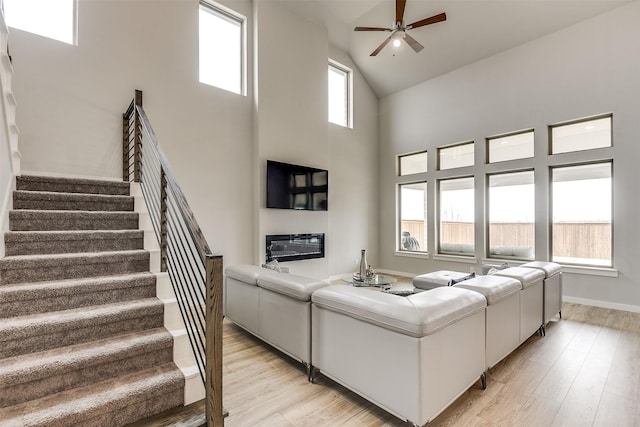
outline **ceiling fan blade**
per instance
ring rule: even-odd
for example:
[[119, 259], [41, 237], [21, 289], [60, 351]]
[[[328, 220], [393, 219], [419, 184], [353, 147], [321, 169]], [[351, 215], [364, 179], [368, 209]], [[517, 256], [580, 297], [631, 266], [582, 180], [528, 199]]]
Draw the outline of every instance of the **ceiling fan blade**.
[[441, 13], [439, 14], [431, 17], [415, 22], [411, 24], [406, 27], [407, 29], [411, 29], [421, 27], [427, 25], [433, 24], [439, 22], [445, 21], [446, 19], [446, 13]]
[[407, 33], [403, 38], [403, 39], [416, 53], [420, 51], [425, 47], [419, 43], [419, 42], [409, 35]]
[[390, 36], [382, 42], [370, 55], [371, 56], [376, 56], [391, 40], [393, 36]]
[[374, 27], [356, 27], [355, 26], [354, 31], [391, 31], [393, 30], [388, 28]]
[[396, 22], [398, 22], [402, 23], [406, 4], [406, 0], [396, 0]]

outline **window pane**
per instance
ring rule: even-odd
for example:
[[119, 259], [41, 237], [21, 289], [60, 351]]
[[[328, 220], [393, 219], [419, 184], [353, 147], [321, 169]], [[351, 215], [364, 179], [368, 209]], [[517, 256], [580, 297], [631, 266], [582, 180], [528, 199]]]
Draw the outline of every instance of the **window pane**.
[[427, 252], [427, 228], [426, 224], [427, 212], [427, 186], [426, 182], [418, 182], [420, 183], [404, 184], [400, 184], [400, 242], [399, 247], [401, 251], [416, 251]]
[[440, 235], [440, 241], [439, 253], [445, 253], [464, 254], [468, 255], [474, 253], [474, 222], [475, 218], [474, 209], [474, 179], [470, 177], [457, 179], [443, 180], [439, 182], [439, 195], [440, 217], [439, 231]]
[[533, 171], [508, 173], [489, 176], [489, 211], [488, 215], [489, 229], [489, 257], [514, 258], [529, 260], [534, 258], [535, 220], [535, 198], [534, 175]]
[[220, 88], [238, 94], [244, 94], [243, 82], [244, 78], [243, 53], [244, 42], [243, 37], [244, 19], [232, 16], [225, 12], [208, 5], [201, 4], [199, 16], [199, 76], [200, 82]]
[[350, 70], [345, 67], [338, 66], [333, 64], [329, 64], [328, 69], [328, 106], [329, 110], [328, 112], [329, 122], [343, 126], [350, 127], [350, 117], [349, 98]]
[[7, 25], [22, 30], [60, 41], [70, 44], [75, 44], [75, 0], [4, 0], [4, 7]]
[[582, 121], [570, 124], [551, 126], [552, 154], [571, 152], [612, 146], [611, 131], [611, 116], [592, 120]]
[[552, 261], [558, 262], [602, 266], [612, 266], [612, 163], [608, 163], [552, 168]]
[[474, 163], [474, 142], [449, 147], [439, 148], [438, 151], [438, 160], [439, 170], [451, 169], [459, 167], [472, 166]]
[[488, 138], [488, 162], [492, 163], [517, 159], [529, 158], [534, 157], [534, 131], [493, 138]]
[[411, 154], [399, 156], [399, 176], [421, 173], [427, 172], [427, 151], [419, 153]]

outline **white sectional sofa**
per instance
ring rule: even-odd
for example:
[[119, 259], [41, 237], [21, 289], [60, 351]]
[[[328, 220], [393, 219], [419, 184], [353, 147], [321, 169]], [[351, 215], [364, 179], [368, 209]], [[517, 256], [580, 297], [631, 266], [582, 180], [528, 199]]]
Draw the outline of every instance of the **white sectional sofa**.
[[558, 314], [561, 319], [562, 315], [561, 311], [562, 301], [562, 280], [561, 265], [553, 262], [536, 261], [520, 265], [524, 268], [532, 268], [541, 270], [545, 273], [545, 277], [543, 281], [543, 297], [544, 301], [543, 310], [543, 333], [545, 333], [545, 325], [548, 323]]
[[320, 372], [402, 419], [420, 426], [432, 420], [477, 380], [485, 387], [487, 371], [540, 329], [549, 315], [560, 312], [561, 290], [559, 265], [551, 263], [531, 263], [532, 265], [504, 269], [493, 275], [472, 277], [467, 274], [447, 271], [417, 276], [413, 284], [428, 289], [408, 296], [401, 296], [365, 288], [345, 285], [331, 285], [323, 281], [248, 265], [228, 267], [225, 271], [224, 308], [226, 317], [259, 338], [306, 365], [309, 380], [313, 382], [314, 372]]
[[317, 290], [312, 296], [312, 360], [315, 369], [395, 415], [416, 425], [422, 425], [432, 420], [480, 378], [485, 386], [485, 299], [481, 294], [461, 288], [443, 287], [404, 297], [357, 287], [335, 285]]

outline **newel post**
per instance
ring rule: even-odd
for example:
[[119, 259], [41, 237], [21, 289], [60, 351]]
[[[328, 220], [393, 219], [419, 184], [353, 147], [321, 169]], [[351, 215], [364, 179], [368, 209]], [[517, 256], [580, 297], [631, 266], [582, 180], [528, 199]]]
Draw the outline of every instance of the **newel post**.
[[222, 330], [223, 314], [222, 309], [223, 287], [223, 256], [207, 255], [205, 260], [206, 274], [206, 331], [205, 344], [206, 350], [205, 363], [206, 367], [205, 378], [205, 392], [206, 418], [208, 427], [219, 427], [224, 425], [224, 420], [222, 398]]

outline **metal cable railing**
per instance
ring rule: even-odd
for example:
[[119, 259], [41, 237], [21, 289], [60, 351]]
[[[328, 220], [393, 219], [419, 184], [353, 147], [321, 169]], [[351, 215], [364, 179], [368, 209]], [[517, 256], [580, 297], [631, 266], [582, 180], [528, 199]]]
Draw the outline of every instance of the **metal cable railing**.
[[155, 233], [159, 241], [161, 254], [161, 270], [168, 273], [185, 327], [206, 392], [207, 423], [211, 426], [223, 426], [222, 389], [222, 257], [213, 255], [178, 184], [160, 147], [142, 106], [142, 91], [136, 91], [134, 98], [123, 116], [123, 180], [139, 182]]

